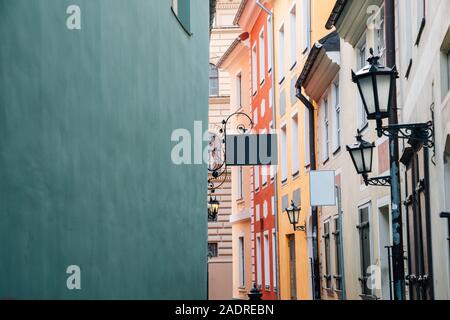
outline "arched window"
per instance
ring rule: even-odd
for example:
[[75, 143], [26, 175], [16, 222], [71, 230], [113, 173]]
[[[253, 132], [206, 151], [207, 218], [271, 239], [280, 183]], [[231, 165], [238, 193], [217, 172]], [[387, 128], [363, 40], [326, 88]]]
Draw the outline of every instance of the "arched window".
[[219, 76], [217, 67], [213, 64], [210, 63], [209, 80], [210, 84], [209, 95], [212, 96], [218, 96], [219, 94]]

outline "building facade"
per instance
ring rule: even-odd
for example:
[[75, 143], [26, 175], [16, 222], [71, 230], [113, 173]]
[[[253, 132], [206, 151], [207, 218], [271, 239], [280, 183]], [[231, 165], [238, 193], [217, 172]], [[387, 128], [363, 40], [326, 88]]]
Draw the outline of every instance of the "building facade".
[[[230, 223], [232, 224], [233, 272], [233, 299], [246, 300], [254, 282], [254, 272], [252, 268], [252, 245], [254, 237], [252, 231], [253, 193], [252, 168], [243, 166], [241, 167], [233, 167], [231, 176], [233, 181], [231, 202], [232, 200], [232, 213], [230, 217]], [[231, 91], [230, 99], [231, 103], [230, 113], [240, 112], [250, 115], [251, 96], [249, 55], [250, 53], [249, 46], [249, 37], [248, 33], [242, 33], [235, 40], [219, 61], [218, 67], [226, 71], [230, 75]], [[247, 121], [241, 116], [236, 116], [230, 125], [230, 131], [243, 121]]]
[[204, 0], [185, 1], [171, 8], [171, 1], [76, 1], [77, 6], [69, 6], [65, 1], [1, 1], [0, 36], [2, 40], [0, 66], [0, 108], [1, 112], [0, 163], [2, 169], [0, 213], [0, 261], [0, 298], [9, 299], [206, 299], [206, 165], [182, 162], [172, 148], [178, 143], [177, 129], [193, 130], [195, 121], [207, 122], [209, 9]]
[[[272, 77], [273, 64], [271, 52], [272, 26], [270, 16], [254, 1], [243, 1], [234, 20], [242, 30], [249, 33], [251, 82], [251, 107], [250, 114], [253, 121], [253, 132], [261, 134], [272, 132], [273, 120], [273, 100]], [[254, 166], [253, 171], [253, 209], [252, 226], [254, 237], [253, 241], [255, 283], [262, 290], [264, 300], [272, 300], [277, 298], [276, 253], [275, 206], [275, 189], [274, 176], [269, 166]], [[269, 10], [271, 5], [266, 3]]]
[[[310, 110], [296, 97], [297, 91], [296, 84], [305, 62], [311, 49], [311, 44], [325, 35], [327, 31], [324, 27], [328, 13], [334, 5], [333, 1], [323, 1], [319, 4], [313, 1], [303, 0], [296, 1], [273, 1], [274, 18], [273, 26], [275, 53], [274, 63], [276, 114], [276, 127], [279, 138], [279, 155], [277, 175], [277, 195], [279, 230], [278, 238], [279, 242], [280, 298], [290, 300], [319, 298], [318, 270], [317, 217], [315, 211], [310, 209], [309, 192], [309, 170], [314, 170], [315, 152], [311, 153], [311, 145], [315, 143], [311, 136], [311, 130], [314, 123], [314, 110]], [[299, 225], [305, 226], [305, 231], [294, 231], [285, 212], [286, 207], [290, 207], [291, 202], [301, 208]]]
[[399, 123], [421, 123], [432, 121], [434, 125], [434, 147], [430, 149], [424, 148], [416, 151], [407, 141], [400, 145], [402, 197], [405, 201], [403, 211], [406, 230], [404, 237], [407, 248], [406, 254], [408, 258], [406, 265], [409, 293], [408, 298], [416, 300], [423, 299], [433, 299], [446, 300], [450, 299], [449, 254], [449, 220], [450, 202], [450, 167], [449, 163], [450, 121], [450, 19], [450, 2], [438, 0], [428, 1], [420, 0], [411, 2], [395, 1], [397, 10], [397, 67], [399, 71], [398, 92], [398, 103], [401, 108]]
[[[240, 4], [240, 0], [220, 0], [216, 2], [215, 12], [210, 39], [210, 67], [209, 116], [209, 132], [212, 139], [219, 137], [222, 126], [222, 121], [230, 115], [232, 108], [230, 104], [230, 74], [224, 70], [219, 69], [217, 65], [220, 59], [240, 32], [239, 28], [233, 24], [233, 19]], [[212, 194], [220, 201], [220, 209], [216, 218], [208, 222], [208, 280], [209, 292], [208, 299], [213, 300], [229, 300], [233, 297], [232, 234], [232, 227], [230, 223], [230, 218], [232, 211], [232, 182], [231, 169], [227, 169], [227, 174], [223, 175], [223, 184]]]

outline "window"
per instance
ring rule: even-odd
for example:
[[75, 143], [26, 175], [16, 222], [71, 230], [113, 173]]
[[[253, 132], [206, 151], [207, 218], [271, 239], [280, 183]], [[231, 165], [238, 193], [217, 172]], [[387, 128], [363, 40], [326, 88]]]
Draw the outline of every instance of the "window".
[[262, 170], [262, 183], [263, 187], [267, 186], [268, 182], [268, 172], [267, 167], [268, 166], [265, 165], [261, 166]]
[[412, 1], [405, 1], [398, 4], [404, 6], [404, 10], [400, 10], [400, 12], [403, 12], [402, 17], [402, 24], [403, 34], [402, 38], [404, 42], [403, 59], [404, 64], [402, 66], [405, 77], [408, 78], [412, 64], [412, 50], [413, 46], [412, 33], [412, 23], [411, 19], [412, 13], [412, 4], [411, 6]]
[[186, 32], [190, 33], [190, 0], [171, 0], [172, 4], [172, 10], [181, 25]]
[[[364, 34], [358, 46], [357, 57], [357, 70], [359, 70], [363, 68], [366, 64], [367, 55], [366, 44], [366, 34]], [[358, 90], [357, 89], [358, 113], [358, 128], [361, 130], [365, 128], [367, 126], [368, 122], [365, 109], [363, 105], [363, 103], [362, 99]]]
[[239, 284], [241, 288], [244, 288], [245, 286], [245, 248], [244, 243], [245, 245], [244, 238], [245, 237], [239, 237]]
[[241, 166], [239, 167], [238, 168], [238, 177], [237, 182], [238, 198], [239, 200], [243, 199], [243, 179], [244, 181], [243, 167]]
[[342, 276], [340, 273], [341, 269], [341, 264], [340, 257], [341, 251], [340, 232], [339, 217], [334, 218], [334, 234], [333, 232], [334, 237], [335, 259], [335, 286], [336, 290], [342, 290], [342, 286], [341, 282]]
[[272, 215], [275, 215], [276, 210], [275, 207], [275, 198], [273, 195], [271, 198], [271, 205]]
[[447, 91], [450, 91], [450, 48], [449, 51], [448, 51], [446, 56], [447, 64]]
[[376, 54], [381, 57], [381, 59], [380, 63], [384, 65], [386, 64], [385, 55], [386, 46], [385, 41], [385, 23], [384, 10], [384, 6], [382, 6], [379, 10], [376, 16], [376, 20], [375, 41], [375, 46], [376, 50], [375, 54]]
[[278, 65], [279, 75], [278, 73], [279, 79], [279, 83], [282, 83], [285, 77], [285, 38], [284, 25], [282, 25], [279, 30], [279, 34], [278, 55]]
[[265, 78], [265, 43], [264, 30], [262, 30], [259, 36], [259, 70], [260, 84], [262, 84], [264, 82]]
[[304, 107], [304, 149], [305, 161], [304, 165], [309, 167], [310, 163], [310, 118], [309, 109], [306, 107]]
[[272, 232], [272, 259], [273, 277], [273, 284], [274, 290], [275, 290], [277, 286], [277, 282], [276, 263], [276, 233], [274, 229]]
[[371, 264], [370, 239], [369, 216], [369, 205], [367, 205], [359, 208], [359, 219], [360, 223], [358, 226], [360, 238], [360, 251], [361, 273], [361, 278], [359, 280], [361, 284], [362, 290], [362, 294], [367, 295], [371, 295], [371, 291], [368, 286], [368, 280], [371, 274], [369, 269]]
[[416, 42], [415, 44], [418, 45], [420, 42], [421, 37], [425, 23], [425, 4], [426, 6], [425, 0], [416, 0], [417, 13], [416, 18], [417, 33]]
[[323, 103], [323, 130], [322, 134], [323, 142], [323, 151], [322, 158], [323, 162], [326, 162], [329, 158], [329, 127], [328, 106], [328, 98], [324, 98]]
[[340, 148], [341, 144], [341, 112], [340, 101], [339, 82], [335, 82], [334, 84], [333, 82], [333, 97], [334, 107], [333, 109], [334, 113], [333, 134], [333, 152], [335, 152]]
[[296, 33], [297, 28], [296, 9], [296, 5], [294, 4], [290, 11], [290, 40], [291, 48], [290, 57], [291, 69], [295, 66], [296, 62], [297, 44], [297, 31]]
[[258, 109], [255, 109], [253, 115], [253, 123], [255, 127], [256, 127], [256, 126], [258, 123]]
[[265, 114], [266, 104], [265, 99], [262, 99], [261, 104], [261, 117], [264, 118]]
[[274, 97], [273, 94], [273, 87], [270, 87], [269, 94], [269, 108], [272, 108], [273, 106]]
[[286, 142], [287, 144], [286, 130], [286, 126], [285, 126], [281, 128], [281, 178], [283, 184], [287, 181], [287, 149]]
[[218, 96], [219, 94], [219, 75], [217, 67], [213, 64], [210, 63], [209, 83], [210, 83], [209, 91], [209, 95], [212, 96]]
[[269, 234], [268, 233], [264, 235], [264, 268], [265, 280], [264, 282], [266, 290], [269, 290], [270, 288], [270, 258], [269, 254], [270, 254], [269, 238]]
[[324, 245], [325, 265], [325, 272], [324, 279], [325, 277], [326, 288], [330, 289], [331, 287], [331, 274], [330, 253], [330, 222], [328, 221], [324, 223], [324, 233], [323, 237], [324, 241]]
[[258, 203], [255, 208], [256, 212], [256, 221], [259, 221], [260, 219], [260, 206]]
[[242, 106], [242, 76], [240, 72], [236, 77], [236, 101], [238, 108], [241, 108]]
[[268, 217], [268, 202], [265, 200], [263, 204], [263, 217], [266, 218]]
[[311, 8], [311, 0], [302, 0], [302, 29], [303, 33], [302, 38], [302, 48], [301, 48], [303, 53], [307, 51], [309, 49], [311, 30], [310, 14]]
[[212, 258], [213, 257], [218, 257], [218, 244], [216, 243], [210, 243], [212, 242], [208, 243], [208, 256]]
[[260, 166], [254, 166], [255, 185], [255, 189], [257, 192], [260, 188]]
[[268, 72], [272, 72], [271, 71], [273, 67], [273, 58], [271, 53], [270, 52], [270, 51], [273, 46], [273, 27], [272, 18], [273, 17], [269, 16], [267, 22], [268, 46]]
[[292, 152], [291, 157], [292, 155], [292, 176], [296, 176], [298, 175], [300, 170], [299, 151], [299, 143], [298, 137], [299, 133], [298, 124], [298, 114], [295, 114], [293, 118], [292, 119], [292, 136], [291, 140], [292, 146], [291, 148]]
[[252, 89], [253, 94], [256, 94], [257, 90], [257, 54], [256, 43], [255, 43], [252, 49], [252, 84], [253, 88]]
[[262, 270], [261, 251], [261, 239], [259, 235], [256, 238], [256, 256], [257, 274], [256, 272], [257, 284], [258, 286], [262, 286]]

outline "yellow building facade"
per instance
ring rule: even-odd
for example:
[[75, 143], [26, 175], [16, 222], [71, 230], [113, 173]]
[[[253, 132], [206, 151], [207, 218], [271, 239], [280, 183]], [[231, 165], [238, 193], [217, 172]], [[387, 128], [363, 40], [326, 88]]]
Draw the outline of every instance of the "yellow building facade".
[[[309, 197], [309, 173], [311, 169], [310, 140], [310, 122], [309, 111], [296, 96], [296, 83], [313, 43], [326, 35], [329, 31], [324, 28], [335, 1], [331, 0], [312, 1], [308, 0], [273, 0], [273, 20], [275, 80], [276, 126], [279, 142], [279, 161], [277, 171], [277, 185], [279, 260], [280, 298], [288, 300], [314, 299], [313, 287], [314, 243], [317, 233], [313, 229]], [[305, 231], [295, 231], [284, 210], [292, 203], [301, 208], [299, 226], [305, 226]]]

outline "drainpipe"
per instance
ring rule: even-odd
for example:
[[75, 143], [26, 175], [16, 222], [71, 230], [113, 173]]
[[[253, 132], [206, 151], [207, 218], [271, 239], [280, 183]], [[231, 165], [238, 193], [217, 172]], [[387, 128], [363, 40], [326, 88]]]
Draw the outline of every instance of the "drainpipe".
[[[314, 285], [314, 300], [321, 300], [320, 276], [318, 250], [319, 246], [318, 239], [318, 207], [312, 207], [312, 225], [313, 233], [312, 231], [313, 241], [313, 263]], [[296, 96], [305, 106], [309, 110], [310, 136], [310, 158], [311, 170], [317, 170], [317, 166], [315, 152], [315, 125], [314, 112], [315, 110], [313, 104], [305, 97], [301, 91], [301, 83], [297, 88], [297, 92]]]
[[[405, 300], [405, 277], [404, 260], [403, 243], [402, 220], [402, 211], [400, 181], [399, 154], [399, 140], [397, 134], [389, 138], [390, 151], [391, 185], [391, 200], [393, 244], [392, 251], [394, 291], [394, 300]], [[386, 58], [388, 67], [394, 67], [396, 63], [395, 12], [395, 0], [385, 0], [385, 13], [386, 35]], [[391, 113], [389, 117], [389, 125], [393, 125], [398, 124], [397, 103], [397, 96], [396, 83], [394, 82]]]
[[[256, 4], [270, 17], [272, 22], [271, 39], [272, 46], [269, 48], [272, 62], [271, 81], [272, 92], [273, 90], [271, 105], [272, 103], [272, 118], [273, 128], [276, 129], [277, 127], [276, 123], [275, 100], [275, 65], [274, 42], [274, 17], [273, 12], [263, 5], [260, 0], [256, 0]], [[280, 285], [279, 248], [278, 239], [279, 231], [279, 227], [278, 210], [276, 210], [275, 219], [275, 233], [277, 237], [277, 240], [275, 244], [275, 252], [277, 252], [276, 258], [276, 268], [274, 277], [278, 278], [277, 279], [277, 290], [276, 294], [279, 301], [281, 298]], [[274, 177], [274, 196], [275, 208], [279, 209], [278, 208], [278, 203], [277, 180], [277, 170], [275, 170]], [[271, 209], [274, 210], [274, 208]]]

